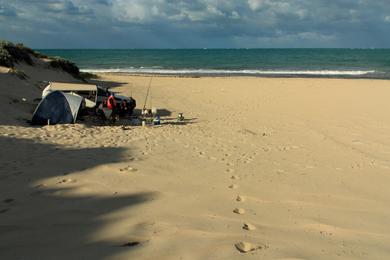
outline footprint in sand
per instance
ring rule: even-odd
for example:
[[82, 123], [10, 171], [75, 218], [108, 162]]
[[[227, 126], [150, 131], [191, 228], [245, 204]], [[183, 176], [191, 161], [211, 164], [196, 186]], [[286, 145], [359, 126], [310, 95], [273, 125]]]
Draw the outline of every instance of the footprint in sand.
[[233, 211], [234, 213], [242, 215], [243, 213], [244, 215], [246, 211], [244, 210], [246, 209], [239, 208], [235, 208]]
[[238, 178], [240, 177], [236, 175], [232, 175], [231, 178], [231, 179], [236, 180], [240, 179]]
[[248, 231], [252, 231], [256, 229], [257, 228], [253, 225], [249, 223], [244, 223], [243, 228], [244, 229]]
[[246, 201], [246, 197], [239, 195], [238, 195], [236, 199], [236, 201], [241, 202], [245, 202]]
[[243, 163], [248, 164], [250, 163], [254, 160], [250, 159], [247, 159], [243, 161], [245, 162]]
[[227, 171], [225, 172], [231, 173], [235, 172], [233, 171], [235, 170], [230, 168], [225, 170]]
[[227, 186], [231, 189], [237, 189], [238, 187], [238, 185], [234, 184]]
[[242, 253], [246, 253], [257, 250], [262, 248], [261, 246], [257, 246], [251, 243], [243, 241], [242, 241], [235, 244], [236, 249]]

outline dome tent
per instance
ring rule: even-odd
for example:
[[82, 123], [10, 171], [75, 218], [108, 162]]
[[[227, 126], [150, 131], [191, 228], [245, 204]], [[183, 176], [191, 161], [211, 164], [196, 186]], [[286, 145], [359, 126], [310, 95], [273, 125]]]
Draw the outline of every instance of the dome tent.
[[58, 91], [54, 91], [45, 96], [38, 105], [36, 109], [33, 114], [33, 117], [31, 123], [34, 125], [60, 124], [64, 124], [75, 123], [79, 109], [80, 109], [83, 99], [81, 96], [76, 95], [68, 94]]

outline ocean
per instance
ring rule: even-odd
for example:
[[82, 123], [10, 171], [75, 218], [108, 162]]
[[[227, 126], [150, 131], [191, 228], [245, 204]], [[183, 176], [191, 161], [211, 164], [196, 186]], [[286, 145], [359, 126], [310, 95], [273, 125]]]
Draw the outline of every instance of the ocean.
[[184, 75], [201, 76], [205, 75], [236, 76], [309, 77], [361, 78], [369, 78], [390, 79], [390, 49], [131, 49], [101, 50], [85, 49], [81, 50], [71, 49], [67, 50], [55, 49], [37, 50], [51, 56], [58, 56], [70, 60], [78, 65], [83, 72], [108, 72], [150, 74]]

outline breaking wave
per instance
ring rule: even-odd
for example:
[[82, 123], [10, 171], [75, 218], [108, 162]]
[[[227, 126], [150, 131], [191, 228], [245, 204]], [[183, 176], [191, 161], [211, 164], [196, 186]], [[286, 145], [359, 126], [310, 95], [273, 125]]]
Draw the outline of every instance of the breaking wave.
[[146, 74], [154, 74], [177, 75], [265, 75], [273, 76], [271, 75], [282, 76], [340, 76], [362, 76], [375, 73], [375, 70], [230, 70], [208, 69], [167, 69], [145, 68], [118, 68], [116, 69], [82, 69], [83, 72], [96, 73], [123, 73]]

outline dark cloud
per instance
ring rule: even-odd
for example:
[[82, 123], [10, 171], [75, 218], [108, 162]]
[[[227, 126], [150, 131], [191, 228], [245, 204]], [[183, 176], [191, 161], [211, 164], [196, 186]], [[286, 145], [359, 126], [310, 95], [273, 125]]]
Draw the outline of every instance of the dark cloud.
[[[42, 0], [16, 0], [10, 1], [0, 0], [0, 33], [11, 40], [23, 41], [36, 47], [85, 47], [146, 48], [159, 47], [163, 48], [220, 47], [390, 47], [390, 2], [386, 0], [326, 0], [249, 0], [235, 1], [213, 0]], [[12, 21], [1, 17], [14, 17]]]
[[16, 17], [17, 15], [17, 11], [13, 7], [5, 5], [0, 3], [0, 16], [7, 17]]

